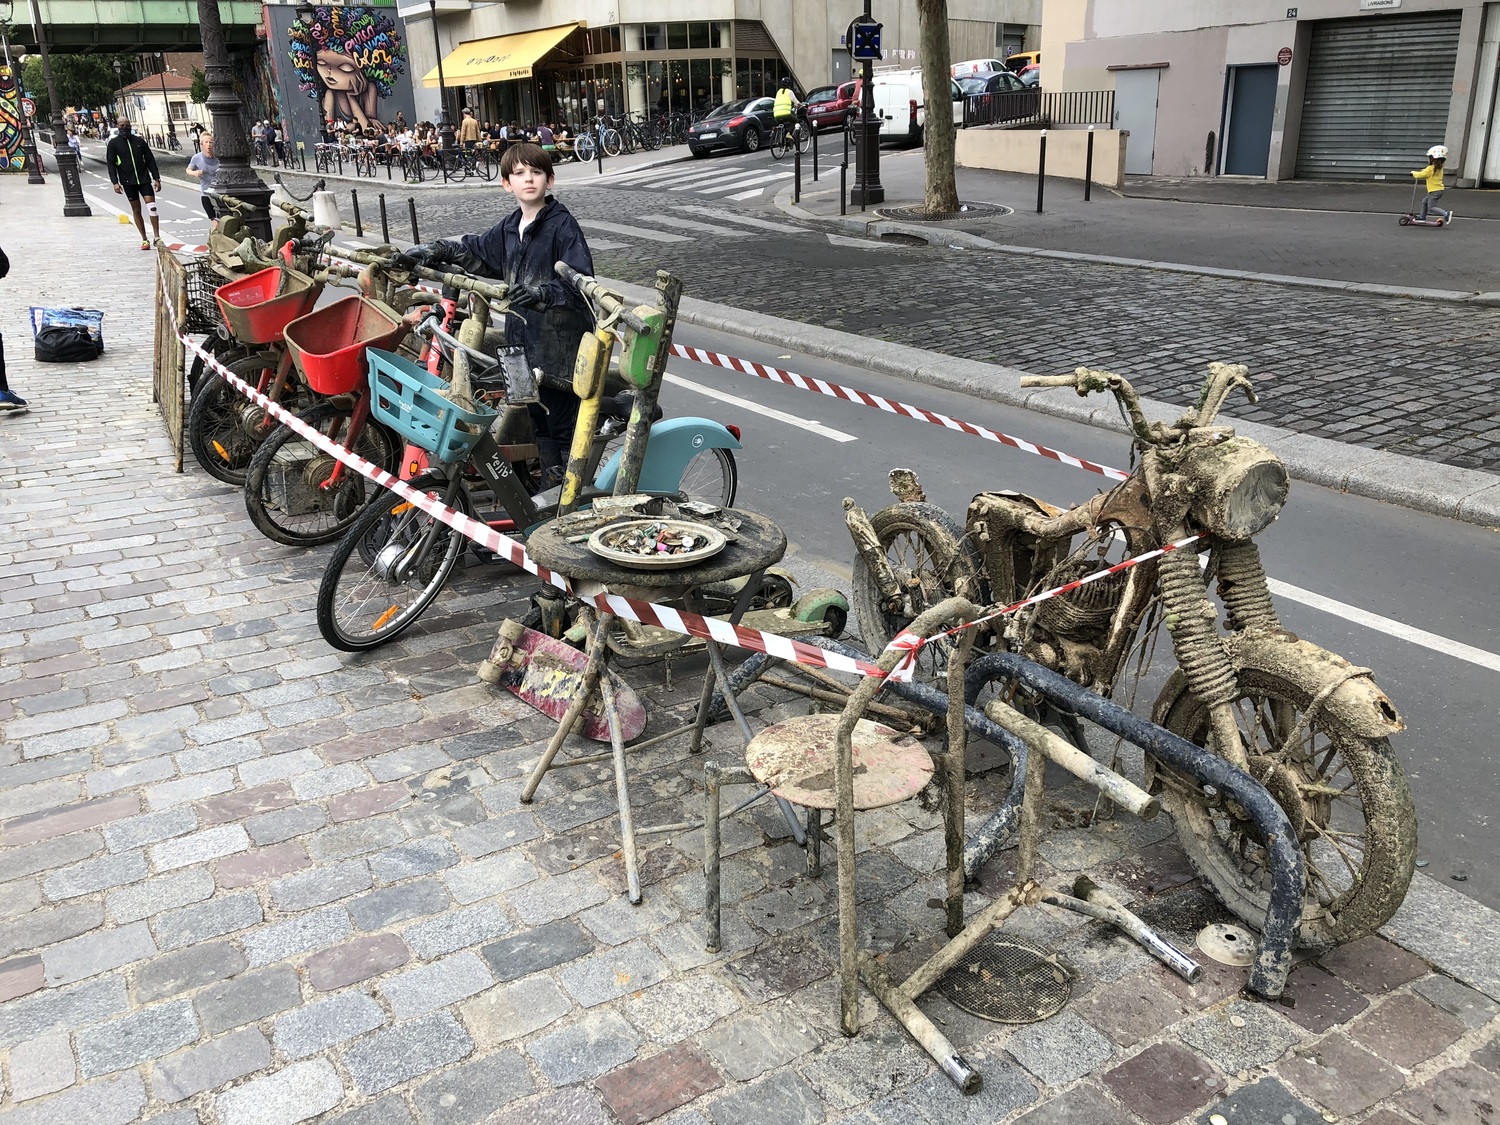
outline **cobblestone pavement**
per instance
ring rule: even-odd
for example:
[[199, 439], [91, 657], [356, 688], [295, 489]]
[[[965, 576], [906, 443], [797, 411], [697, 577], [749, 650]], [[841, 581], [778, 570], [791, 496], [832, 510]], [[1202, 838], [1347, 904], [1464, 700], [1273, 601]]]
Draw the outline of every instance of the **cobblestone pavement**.
[[[611, 224], [587, 233], [612, 245], [595, 250], [596, 270], [603, 275], [648, 284], [659, 267], [683, 277], [689, 296], [1039, 373], [1063, 372], [1084, 364], [1125, 373], [1139, 389], [1161, 399], [1186, 403], [1195, 399], [1207, 361], [1248, 363], [1260, 401], [1253, 407], [1236, 398], [1227, 411], [1230, 416], [1472, 469], [1500, 470], [1500, 309], [1294, 289], [1271, 284], [1122, 267], [920, 247], [856, 243], [773, 212], [776, 223], [808, 233], [748, 229], [693, 213], [706, 230], [663, 224], [657, 216], [708, 202], [714, 211], [758, 217], [768, 212], [642, 190], [569, 188], [561, 197], [580, 218]], [[462, 233], [492, 220], [474, 209], [472, 195], [458, 201], [433, 192], [419, 204], [424, 239]], [[493, 219], [502, 217], [507, 205], [497, 199]]]
[[[0, 285], [13, 385], [34, 404], [30, 415], [0, 419], [0, 574], [0, 1036], [3, 1125], [284, 1125], [309, 1119], [342, 1125], [520, 1123], [718, 1125], [1081, 1123], [1266, 1122], [1485, 1123], [1500, 1100], [1500, 1005], [1381, 938], [1366, 939], [1295, 971], [1295, 1006], [1253, 1005], [1236, 997], [1245, 972], [1216, 966], [1190, 988], [1099, 927], [1044, 910], [1017, 916], [1012, 929], [1056, 948], [1077, 973], [1070, 1004], [1049, 1021], [1017, 1028], [980, 1021], [934, 996], [925, 1005], [986, 1078], [983, 1093], [964, 1100], [868, 998], [860, 1037], [836, 1031], [832, 873], [812, 882], [773, 810], [740, 813], [725, 826], [726, 953], [703, 952], [696, 836], [652, 837], [644, 855], [645, 905], [624, 902], [608, 770], [596, 765], [551, 774], [531, 807], [517, 803], [521, 778], [552, 724], [473, 678], [499, 619], [518, 610], [528, 585], [493, 569], [460, 575], [469, 596], [395, 645], [362, 659], [330, 653], [310, 617], [322, 556], [268, 545], [250, 526], [238, 495], [190, 469], [178, 477], [149, 389], [151, 257], [103, 234], [107, 220], [67, 221], [12, 195], [4, 203], [12, 277]], [[1194, 881], [1165, 823], [1117, 817], [1085, 830], [1088, 797], [1064, 786], [1053, 791], [1044, 877], [1089, 870], [1181, 943], [1220, 913]], [[861, 818], [862, 934], [900, 969], [922, 954], [941, 923], [937, 818], [913, 803]], [[87, 369], [40, 367], [16, 344], [19, 306], [85, 300], [105, 309], [109, 353]], [[631, 758], [639, 822], [681, 821], [700, 805], [701, 770], [678, 741]], [[671, 688], [653, 667], [631, 671], [658, 730], [689, 713], [702, 660], [677, 661]], [[974, 813], [983, 813], [1000, 792], [1004, 765], [976, 745]], [[1009, 876], [1001, 858], [969, 902], [979, 907]], [[84, 280], [57, 248], [91, 239]], [[748, 702], [767, 717], [787, 713], [784, 701], [760, 690]], [[729, 760], [738, 744], [719, 727], [710, 752]]]

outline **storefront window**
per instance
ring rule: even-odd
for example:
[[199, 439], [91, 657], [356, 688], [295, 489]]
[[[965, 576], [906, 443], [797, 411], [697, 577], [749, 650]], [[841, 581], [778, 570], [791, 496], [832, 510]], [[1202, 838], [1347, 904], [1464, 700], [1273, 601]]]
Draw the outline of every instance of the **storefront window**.
[[642, 49], [646, 51], [656, 51], [665, 50], [667, 46], [662, 24], [643, 24], [642, 29]]
[[753, 97], [761, 96], [764, 88], [763, 69], [763, 59], [752, 59], [750, 63], [750, 72], [749, 91], [746, 96]]
[[734, 96], [736, 100], [750, 97], [750, 61], [746, 59], [739, 59], [736, 65], [736, 76]]
[[667, 25], [668, 43], [668, 48], [672, 50], [688, 50], [688, 25], [684, 23], [672, 23]]
[[691, 111], [700, 112], [708, 108], [715, 101], [711, 83], [711, 60], [694, 60], [690, 63]]
[[710, 47], [709, 24], [705, 22], [695, 22], [688, 25], [688, 45], [690, 49], [706, 49]]
[[668, 108], [664, 82], [664, 64], [659, 62], [646, 63], [647, 71], [646, 98], [645, 104], [656, 112], [665, 112]]
[[685, 60], [672, 60], [667, 63], [670, 81], [671, 109], [678, 111], [685, 111], [689, 109], [688, 88], [688, 80], [689, 74], [688, 65]]

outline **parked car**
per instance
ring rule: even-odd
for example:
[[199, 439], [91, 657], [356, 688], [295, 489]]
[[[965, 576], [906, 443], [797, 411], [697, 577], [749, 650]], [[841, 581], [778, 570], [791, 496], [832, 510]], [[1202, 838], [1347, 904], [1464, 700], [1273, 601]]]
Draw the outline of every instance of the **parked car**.
[[1038, 90], [1028, 88], [1019, 77], [1007, 71], [959, 78], [955, 80], [965, 95], [968, 107], [965, 119], [972, 124], [997, 124], [1014, 121], [1022, 121], [1036, 117], [1040, 108], [1040, 94]]
[[713, 150], [723, 148], [754, 152], [769, 140], [774, 122], [774, 99], [769, 96], [730, 102], [716, 108], [702, 121], [691, 126], [688, 131], [688, 147], [694, 157], [705, 157]]
[[1005, 65], [1001, 60], [991, 58], [971, 60], [955, 63], [950, 66], [950, 76], [956, 78], [963, 76], [990, 73], [1007, 69]]
[[1021, 81], [1022, 85], [1028, 88], [1037, 88], [1040, 84], [1040, 64], [1030, 64], [1017, 74], [1017, 78]]
[[955, 81], [965, 95], [1014, 92], [1024, 89], [1024, 85], [1018, 77], [1007, 71], [956, 77]]
[[1040, 66], [1041, 51], [1019, 52], [1006, 58], [1003, 69], [1008, 69], [1014, 73], [1018, 73], [1031, 66]]
[[834, 86], [819, 87], [810, 91], [806, 100], [807, 118], [812, 129], [842, 129], [857, 113], [862, 81], [857, 79]]
[[[915, 145], [922, 144], [926, 113], [921, 70], [876, 73], [873, 83], [873, 96], [876, 114], [880, 119], [881, 140], [903, 140]], [[950, 111], [955, 125], [962, 125], [964, 95], [955, 81], [950, 78]]]

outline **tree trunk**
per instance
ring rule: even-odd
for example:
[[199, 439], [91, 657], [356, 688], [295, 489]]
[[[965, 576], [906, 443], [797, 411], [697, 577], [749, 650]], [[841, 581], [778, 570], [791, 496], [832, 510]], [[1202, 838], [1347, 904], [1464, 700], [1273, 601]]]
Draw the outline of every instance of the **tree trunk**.
[[917, 0], [920, 31], [920, 53], [925, 111], [925, 208], [930, 215], [957, 212], [959, 205], [954, 166], [955, 140], [952, 113], [948, 16], [947, 0]]

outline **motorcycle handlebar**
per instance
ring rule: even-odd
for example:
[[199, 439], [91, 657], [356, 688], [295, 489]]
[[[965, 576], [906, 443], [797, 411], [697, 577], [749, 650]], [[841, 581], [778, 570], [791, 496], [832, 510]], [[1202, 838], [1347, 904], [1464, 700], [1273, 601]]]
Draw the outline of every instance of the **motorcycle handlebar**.
[[1076, 386], [1076, 375], [1064, 375], [1062, 376], [1024, 376], [1018, 381], [1021, 388]]
[[555, 272], [583, 296], [598, 303], [609, 315], [615, 315], [632, 330], [640, 335], [650, 335], [652, 330], [650, 326], [626, 307], [624, 300], [620, 295], [602, 286], [597, 280], [574, 269], [565, 262], [555, 263]]
[[[479, 295], [493, 301], [508, 302], [509, 287], [502, 282], [487, 281], [453, 269], [443, 270], [417, 266], [411, 272], [424, 279]], [[383, 267], [390, 259], [390, 255], [332, 245], [329, 250], [351, 261]]]

